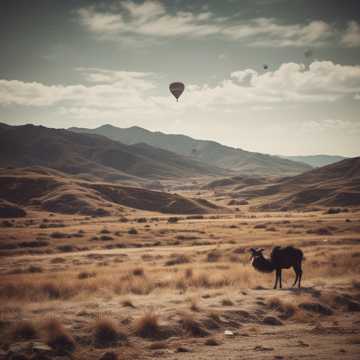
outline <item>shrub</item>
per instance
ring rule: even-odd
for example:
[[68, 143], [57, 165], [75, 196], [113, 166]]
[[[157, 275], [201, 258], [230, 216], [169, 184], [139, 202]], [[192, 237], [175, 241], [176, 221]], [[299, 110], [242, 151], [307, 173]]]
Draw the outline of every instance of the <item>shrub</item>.
[[296, 308], [294, 304], [284, 302], [278, 298], [277, 297], [273, 297], [269, 299], [267, 303], [270, 308], [278, 311], [282, 314], [279, 316], [283, 319], [286, 319], [293, 316], [296, 312]]
[[185, 332], [192, 336], [197, 337], [201, 337], [208, 336], [209, 334], [206, 330], [202, 328], [199, 322], [193, 319], [191, 315], [185, 314], [187, 315], [183, 315], [180, 321], [180, 323]]
[[78, 279], [86, 279], [91, 278], [96, 276], [96, 273], [95, 272], [91, 272], [83, 271], [78, 274]]
[[312, 234], [314, 234], [323, 236], [325, 235], [330, 236], [334, 234], [327, 228], [319, 228], [317, 229], [311, 229], [307, 231], [307, 233]]
[[46, 343], [60, 354], [66, 354], [70, 353], [74, 351], [76, 346], [75, 342], [73, 338], [58, 320], [54, 319], [50, 319], [44, 323], [44, 327], [46, 334], [47, 338]]
[[144, 269], [140, 267], [133, 269], [132, 274], [135, 276], [144, 276]]
[[186, 255], [182, 254], [177, 254], [179, 255], [175, 255], [165, 263], [166, 266], [170, 266], [182, 264], [189, 263], [190, 261], [190, 260]]
[[32, 265], [27, 269], [27, 272], [34, 273], [39, 273], [43, 272], [43, 270], [40, 266]]
[[103, 347], [111, 346], [115, 344], [120, 340], [125, 340], [126, 338], [125, 334], [121, 333], [118, 327], [114, 321], [110, 319], [105, 318], [101, 318], [96, 321], [94, 327], [94, 341], [96, 346]]
[[342, 211], [341, 208], [329, 208], [326, 213], [327, 214], [337, 214], [341, 212]]
[[75, 248], [74, 246], [69, 244], [67, 244], [63, 245], [57, 246], [57, 249], [62, 252], [72, 252], [76, 250], [76, 246]]
[[154, 312], [153, 311], [149, 311], [139, 318], [135, 323], [135, 331], [136, 335], [137, 335], [144, 338], [155, 338], [159, 337], [160, 333], [161, 333], [159, 323], [159, 319], [158, 315]]
[[101, 241], [109, 241], [113, 240], [113, 237], [105, 235], [102, 235], [100, 238]]
[[235, 304], [229, 299], [223, 299], [221, 303], [222, 303], [223, 306], [232, 306]]
[[68, 238], [68, 234], [61, 232], [57, 232], [59, 231], [55, 232], [54, 232], [50, 234], [50, 238], [51, 237], [55, 239], [61, 239]]
[[16, 340], [27, 340], [34, 339], [38, 337], [38, 333], [36, 328], [33, 322], [24, 320], [25, 321], [22, 321], [16, 322], [11, 331], [12, 337]]
[[100, 232], [100, 234], [110, 234], [111, 232], [105, 228], [103, 228]]
[[139, 234], [138, 233], [138, 232], [135, 228], [131, 228], [128, 230], [128, 234], [133, 235]]
[[205, 345], [210, 346], [219, 346], [220, 344], [218, 340], [217, 342], [217, 340], [213, 338], [210, 338], [205, 341]]
[[202, 215], [189, 215], [191, 216], [187, 216], [186, 219], [191, 220], [197, 220], [204, 219], [204, 216]]
[[126, 299], [122, 301], [122, 306], [127, 307], [136, 308], [135, 305], [130, 301], [132, 300]]
[[214, 250], [210, 251], [207, 255], [207, 261], [210, 262], [216, 262], [221, 258], [222, 254], [217, 250]]
[[170, 223], [172, 223], [173, 224], [178, 222], [179, 218], [175, 217], [169, 217], [167, 222]]

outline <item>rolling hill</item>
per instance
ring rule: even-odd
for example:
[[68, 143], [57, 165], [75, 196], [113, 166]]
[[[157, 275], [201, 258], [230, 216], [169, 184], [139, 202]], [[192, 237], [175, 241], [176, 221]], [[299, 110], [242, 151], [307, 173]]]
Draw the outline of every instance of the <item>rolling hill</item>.
[[0, 169], [0, 216], [10, 214], [14, 216], [15, 211], [20, 212], [26, 209], [67, 214], [77, 214], [95, 216], [122, 215], [123, 207], [174, 214], [198, 214], [212, 212], [219, 207], [203, 199], [198, 199], [187, 198], [179, 195], [108, 183], [83, 181], [57, 171], [41, 167], [31, 168]]
[[141, 183], [145, 179], [156, 179], [218, 175], [228, 173], [228, 171], [205, 164], [188, 157], [182, 156], [165, 150], [157, 149], [145, 144], [125, 145], [103, 136], [77, 133], [71, 131], [59, 129], [52, 129], [41, 126], [28, 125], [20, 126], [11, 126], [0, 123], [0, 167], [16, 167], [39, 166], [48, 167], [66, 173], [79, 176], [85, 179], [93, 180], [100, 179], [108, 181], [122, 181], [136, 184]]
[[285, 179], [275, 184], [254, 189], [248, 188], [243, 191], [240, 195], [249, 199], [258, 199], [261, 204], [258, 209], [267, 210], [279, 210], [300, 209], [315, 206], [337, 206], [339, 207], [360, 206], [360, 157], [346, 159], [336, 163], [312, 170], [303, 174]]
[[190, 156], [195, 159], [213, 166], [229, 169], [241, 174], [252, 175], [293, 175], [301, 173], [311, 169], [309, 165], [278, 157], [259, 153], [251, 152], [223, 145], [214, 141], [202, 140], [197, 140], [184, 135], [175, 135], [149, 131], [140, 127], [120, 128], [109, 125], [105, 125], [95, 129], [73, 128], [68, 129], [77, 133], [86, 133], [102, 135], [119, 142], [130, 145], [140, 143], [145, 143], [154, 147], [168, 150], [183, 156]]

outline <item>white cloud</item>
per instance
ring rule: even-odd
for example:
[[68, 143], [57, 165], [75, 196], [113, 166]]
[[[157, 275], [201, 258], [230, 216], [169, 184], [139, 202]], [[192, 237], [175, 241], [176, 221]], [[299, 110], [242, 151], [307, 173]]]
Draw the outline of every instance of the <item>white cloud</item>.
[[333, 35], [333, 29], [326, 23], [322, 21], [313, 21], [308, 24], [278, 24], [275, 19], [263, 18], [257, 18], [244, 23], [228, 27], [222, 30], [222, 33], [235, 40], [251, 38], [253, 39], [251, 46], [268, 46], [279, 47], [292, 46], [296, 47], [309, 46], [317, 46], [321, 45]]
[[112, 36], [115, 34], [126, 34], [149, 35], [163, 37], [170, 37], [184, 35], [191, 37], [198, 37], [217, 33], [220, 28], [216, 25], [208, 23], [212, 15], [208, 12], [203, 12], [196, 14], [189, 12], [179, 11], [174, 15], [168, 14], [163, 4], [157, 1], [145, 1], [139, 4], [129, 1], [120, 3], [120, 12], [112, 13], [114, 12], [99, 10], [93, 7], [79, 9], [77, 12], [81, 23], [85, 28], [101, 37]]
[[77, 70], [83, 73], [83, 75], [87, 81], [94, 83], [104, 83], [109, 84], [120, 83], [123, 88], [136, 88], [142, 90], [148, 90], [153, 88], [156, 86], [148, 79], [156, 74], [148, 72], [115, 71], [96, 68], [78, 68]]
[[141, 108], [145, 103], [143, 99], [148, 91], [156, 86], [148, 77], [153, 74], [147, 73], [119, 71], [112, 71], [94, 68], [82, 68], [78, 69], [91, 84], [86, 86], [81, 84], [68, 86], [60, 85], [46, 85], [36, 82], [29, 83], [16, 80], [0, 80], [0, 105], [46, 106], [56, 105], [65, 103], [82, 107], [115, 108], [123, 108], [136, 107]]
[[136, 37], [141, 36], [143, 41], [151, 37], [161, 39], [178, 37], [197, 38], [215, 36], [232, 41], [241, 41], [250, 46], [263, 47], [314, 47], [321, 46], [331, 43], [351, 47], [360, 46], [358, 22], [350, 21], [346, 30], [337, 29], [331, 25], [321, 20], [314, 20], [307, 23], [287, 24], [272, 18], [257, 18], [246, 20], [235, 20], [235, 16], [227, 17], [218, 17], [207, 9], [201, 9], [200, 12], [178, 11], [174, 13], [170, 13], [163, 3], [155, 0], [148, 0], [138, 4], [129, 0], [121, 3], [116, 7], [98, 8], [93, 6], [79, 9], [77, 13], [80, 23], [90, 32], [103, 39], [109, 39], [137, 43]]
[[350, 21], [346, 30], [341, 39], [342, 44], [348, 47], [359, 47], [360, 45], [360, 24], [355, 21]]
[[241, 70], [231, 73], [230, 77], [219, 82], [215, 86], [191, 84], [187, 85], [179, 106], [170, 95], [156, 96], [152, 93], [156, 88], [156, 75], [151, 73], [118, 71], [113, 71], [95, 68], [79, 68], [88, 82], [86, 86], [81, 84], [66, 86], [24, 82], [16, 80], [0, 80], [0, 105], [7, 106], [55, 106], [61, 109], [62, 113], [77, 117], [92, 118], [130, 113], [142, 117], [146, 114], [180, 113], [188, 109], [198, 109], [202, 111], [210, 111], [215, 108], [232, 110], [241, 109], [244, 105], [248, 105], [250, 109], [259, 110], [285, 103], [301, 103], [332, 102], [347, 96], [355, 99], [360, 92], [360, 66], [346, 66], [335, 64], [330, 61], [312, 62], [308, 69], [303, 64], [290, 63], [282, 64], [277, 70], [260, 73], [252, 69]]
[[288, 102], [331, 102], [346, 96], [347, 94], [352, 95], [360, 91], [360, 66], [344, 66], [335, 64], [329, 61], [313, 62], [307, 70], [303, 64], [288, 63], [281, 65], [276, 71], [259, 74], [257, 71], [250, 69], [232, 72], [230, 79], [226, 79], [214, 87], [204, 86], [191, 89], [191, 95], [186, 96], [192, 103], [207, 106], [225, 104], [266, 104]]
[[251, 46], [274, 46], [278, 47], [291, 46], [320, 46], [333, 35], [334, 31], [325, 21], [312, 21], [307, 24], [280, 24], [275, 19], [261, 18], [251, 19], [247, 21], [235, 22], [225, 17], [217, 17], [209, 11], [204, 11], [196, 14], [191, 12], [179, 11], [174, 14], [169, 13], [161, 2], [148, 0], [141, 3], [137, 3], [130, 1], [122, 2], [116, 12], [92, 7], [78, 9], [78, 15], [81, 23], [87, 30], [103, 38], [109, 36], [113, 39], [121, 39], [125, 36], [138, 35], [160, 37], [170, 37], [183, 36], [194, 38], [216, 35], [232, 40], [251, 40]]

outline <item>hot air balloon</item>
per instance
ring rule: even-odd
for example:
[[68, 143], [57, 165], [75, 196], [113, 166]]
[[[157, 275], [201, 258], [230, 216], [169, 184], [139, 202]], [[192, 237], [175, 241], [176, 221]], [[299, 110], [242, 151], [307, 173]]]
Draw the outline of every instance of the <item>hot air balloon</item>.
[[304, 54], [305, 58], [311, 58], [313, 54], [313, 51], [310, 49], [306, 49], [308, 50], [305, 50]]
[[305, 65], [306, 67], [310, 67], [311, 60], [313, 56], [313, 50], [311, 49], [306, 49], [304, 52], [305, 61]]
[[178, 101], [178, 99], [181, 95], [183, 92], [185, 88], [185, 85], [181, 82], [174, 82], [170, 84], [169, 87], [170, 92], [173, 94], [177, 101]]

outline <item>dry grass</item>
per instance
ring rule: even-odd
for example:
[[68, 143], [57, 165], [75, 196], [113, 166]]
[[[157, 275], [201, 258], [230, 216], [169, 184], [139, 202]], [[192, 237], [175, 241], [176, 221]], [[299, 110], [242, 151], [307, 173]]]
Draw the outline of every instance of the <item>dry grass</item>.
[[199, 299], [198, 297], [192, 297], [190, 300], [190, 310], [196, 312], [200, 312]]
[[207, 261], [210, 262], [215, 262], [219, 261], [222, 256], [222, 253], [218, 250], [214, 250], [210, 251], [207, 255]]
[[232, 306], [235, 304], [228, 298], [226, 298], [221, 301], [222, 306]]
[[39, 335], [37, 327], [35, 325], [32, 321], [24, 320], [23, 321], [19, 321], [14, 324], [10, 332], [11, 332], [11, 337], [15, 340], [29, 340], [33, 339], [38, 338]]
[[[0, 292], [0, 300], [5, 302], [14, 300], [18, 301], [35, 302], [53, 300], [67, 300], [103, 294], [105, 292], [120, 295], [147, 295], [156, 290], [164, 291], [174, 289], [185, 291], [192, 289], [218, 289], [222, 288], [237, 289], [254, 288], [258, 286], [271, 287], [274, 279], [274, 274], [264, 274], [256, 272], [247, 262], [248, 254], [239, 254], [240, 262], [232, 263], [227, 259], [233, 252], [231, 248], [226, 251], [222, 250], [223, 258], [222, 262], [213, 262], [201, 261], [203, 255], [193, 253], [197, 250], [195, 246], [191, 259], [188, 253], [170, 255], [170, 260], [166, 263], [173, 265], [168, 269], [164, 269], [162, 263], [162, 256], [153, 256], [151, 263], [143, 263], [142, 267], [137, 267], [125, 260], [119, 263], [104, 261], [112, 266], [100, 268], [96, 266], [105, 260], [104, 256], [97, 255], [91, 258], [92, 266], [87, 266], [85, 271], [78, 271], [75, 265], [63, 258], [53, 258], [62, 260], [58, 264], [64, 264], [64, 270], [56, 273], [47, 271], [46, 266], [41, 266], [43, 272], [23, 273], [12, 275], [1, 275]], [[340, 276], [354, 278], [360, 271], [360, 264], [357, 257], [350, 256], [354, 253], [350, 246], [345, 248], [330, 248], [319, 255], [317, 251], [305, 248], [305, 254], [303, 282], [307, 282], [313, 279], [335, 278]], [[283, 271], [284, 287], [289, 286], [294, 277], [293, 270]], [[195, 266], [186, 268], [182, 271], [178, 271], [182, 265], [187, 263], [192, 259]]]
[[159, 323], [159, 315], [153, 311], [148, 311], [140, 317], [135, 321], [134, 326], [135, 334], [138, 336], [145, 338], [149, 338], [154, 339], [158, 338], [161, 334], [161, 329]]
[[143, 276], [145, 275], [144, 270], [144, 268], [140, 267], [136, 267], [138, 268], [134, 268], [132, 271], [132, 274], [135, 276]]
[[91, 278], [96, 276], [96, 273], [94, 272], [83, 271], [78, 274], [78, 279], [86, 279]]
[[72, 336], [57, 319], [47, 319], [43, 325], [43, 329], [46, 334], [46, 343], [55, 350], [58, 354], [68, 354], [74, 351], [76, 346], [75, 340]]
[[299, 310], [296, 305], [292, 303], [286, 302], [282, 300], [278, 297], [270, 297], [272, 298], [268, 299], [267, 304], [270, 308], [276, 310], [281, 313], [280, 314], [281, 319], [282, 318], [286, 318], [286, 319], [294, 316]]
[[154, 342], [149, 345], [149, 349], [154, 350], [166, 349], [168, 346], [168, 344], [166, 342], [162, 341], [158, 341]]
[[183, 329], [186, 333], [187, 334], [193, 337], [204, 337], [209, 335], [209, 334], [201, 325], [198, 321], [194, 319], [192, 315], [188, 314], [182, 314], [180, 321], [180, 323]]
[[123, 341], [127, 339], [127, 336], [122, 332], [120, 330], [116, 323], [112, 319], [106, 318], [98, 318], [95, 322], [93, 326], [93, 334], [94, 342], [97, 347], [107, 347], [115, 345], [118, 341], [123, 340]]
[[171, 254], [171, 259], [170, 259], [164, 264], [167, 266], [172, 266], [182, 264], [190, 263], [190, 258], [187, 256], [183, 254], [173, 254], [172, 256]]

